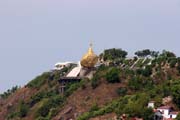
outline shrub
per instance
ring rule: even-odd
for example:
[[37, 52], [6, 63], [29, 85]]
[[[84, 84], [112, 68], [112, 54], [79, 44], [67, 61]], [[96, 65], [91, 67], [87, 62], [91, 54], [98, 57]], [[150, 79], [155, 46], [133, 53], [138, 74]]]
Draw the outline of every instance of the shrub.
[[100, 83], [99, 79], [101, 78], [96, 74], [95, 74], [91, 81], [91, 85], [94, 90]]
[[26, 85], [29, 87], [34, 88], [38, 88], [44, 84], [51, 76], [50, 77], [50, 73], [46, 72], [48, 73], [43, 73], [43, 74], [37, 77]]
[[40, 92], [31, 97], [30, 105], [32, 106], [44, 98], [46, 94], [45, 92]]
[[130, 81], [129, 79], [128, 86], [131, 87], [129, 88], [133, 90], [137, 90], [141, 89], [141, 81], [140, 77], [133, 77]]
[[152, 67], [150, 66], [146, 66], [145, 69], [137, 69], [136, 72], [137, 74], [142, 75], [146, 77], [149, 77], [152, 73]]
[[142, 73], [144, 76], [148, 77], [152, 74], [152, 70], [151, 66], [146, 66]]
[[47, 118], [43, 117], [39, 117], [35, 120], [50, 120]]
[[58, 95], [56, 96], [55, 96], [49, 99], [46, 98], [42, 104], [42, 105], [37, 111], [37, 116], [44, 117], [46, 117], [49, 113], [52, 108], [56, 108], [56, 107], [61, 105], [64, 101], [64, 98]]
[[107, 72], [106, 76], [106, 80], [110, 83], [116, 83], [120, 82], [119, 75], [119, 70], [117, 68], [113, 68], [108, 72]]
[[75, 83], [70, 83], [70, 84], [66, 86], [65, 95], [67, 97], [73, 93], [74, 91], [83, 86], [85, 81], [82, 80], [82, 81]]
[[152, 108], [144, 108], [142, 111], [141, 116], [143, 119], [144, 120], [153, 120], [154, 116], [154, 114]]
[[19, 116], [18, 113], [19, 112], [11, 112], [13, 113], [9, 113], [7, 117], [7, 120], [11, 120]]
[[90, 110], [90, 112], [96, 111], [99, 110], [98, 104], [96, 103], [94, 104], [93, 105]]
[[171, 89], [172, 94], [174, 103], [176, 103], [180, 109], [180, 83], [173, 83], [176, 85], [173, 85], [173, 87]]
[[123, 87], [119, 88], [118, 88], [116, 92], [117, 92], [118, 95], [122, 96], [126, 95], [127, 91], [128, 91], [127, 88]]
[[0, 94], [0, 98], [6, 99], [6, 98], [17, 91], [20, 87], [16, 86], [12, 87], [12, 88], [7, 90], [7, 91], [2, 94]]
[[19, 107], [19, 111], [18, 114], [19, 112], [19, 117], [25, 117], [27, 115], [29, 108], [26, 103], [22, 102], [21, 102]]

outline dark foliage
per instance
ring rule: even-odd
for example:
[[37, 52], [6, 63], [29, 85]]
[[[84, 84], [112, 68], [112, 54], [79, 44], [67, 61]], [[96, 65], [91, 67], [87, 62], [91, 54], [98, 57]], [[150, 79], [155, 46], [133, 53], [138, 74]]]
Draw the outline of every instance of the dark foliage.
[[106, 80], [110, 83], [116, 83], [121, 82], [119, 76], [119, 69], [115, 68], [112, 68], [111, 70], [107, 72], [106, 76]]
[[20, 87], [16, 86], [12, 87], [12, 88], [7, 90], [7, 91], [2, 94], [0, 94], [0, 98], [6, 99], [6, 98], [17, 91]]
[[126, 87], [120, 87], [122, 88], [118, 88], [116, 92], [117, 92], [118, 95], [122, 96], [126, 95], [126, 94], [128, 90]]
[[106, 60], [110, 60], [121, 59], [126, 57], [128, 53], [125, 51], [121, 49], [111, 48], [113, 49], [108, 49], [104, 51], [104, 53], [99, 56], [104, 59], [106, 62]]

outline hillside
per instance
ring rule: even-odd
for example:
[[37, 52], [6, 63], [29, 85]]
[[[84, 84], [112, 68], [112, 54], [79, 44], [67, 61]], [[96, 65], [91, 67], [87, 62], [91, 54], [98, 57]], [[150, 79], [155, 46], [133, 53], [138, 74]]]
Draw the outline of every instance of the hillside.
[[[173, 53], [166, 51], [160, 54], [155, 53], [148, 57], [149, 53], [139, 51], [136, 53], [137, 57], [126, 59], [127, 52], [123, 51], [118, 54], [110, 49], [100, 55], [101, 64], [95, 69], [96, 71], [92, 79], [84, 78], [79, 82], [73, 82], [68, 84], [63, 95], [59, 90], [60, 85], [59, 82], [60, 78], [67, 74], [67, 73], [73, 69], [73, 65], [60, 70], [46, 72], [36, 78], [23, 87], [11, 90], [1, 95], [0, 104], [0, 120], [71, 120], [113, 120], [120, 119], [126, 113], [126, 119], [133, 118], [142, 118], [145, 120], [152, 120], [154, 115], [153, 109], [147, 107], [150, 101], [155, 101], [155, 108], [162, 106], [171, 106], [174, 111], [180, 111], [180, 58], [176, 57]], [[172, 100], [167, 102], [163, 102], [163, 98], [169, 97], [168, 96], [172, 97]]]

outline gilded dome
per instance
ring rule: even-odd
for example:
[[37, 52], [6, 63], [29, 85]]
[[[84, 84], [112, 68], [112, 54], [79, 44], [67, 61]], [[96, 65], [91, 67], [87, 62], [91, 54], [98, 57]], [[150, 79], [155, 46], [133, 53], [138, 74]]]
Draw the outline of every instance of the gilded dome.
[[90, 44], [90, 48], [89, 48], [87, 53], [85, 54], [81, 60], [81, 65], [84, 67], [91, 68], [95, 66], [98, 61], [98, 56], [94, 53], [92, 48], [92, 44]]

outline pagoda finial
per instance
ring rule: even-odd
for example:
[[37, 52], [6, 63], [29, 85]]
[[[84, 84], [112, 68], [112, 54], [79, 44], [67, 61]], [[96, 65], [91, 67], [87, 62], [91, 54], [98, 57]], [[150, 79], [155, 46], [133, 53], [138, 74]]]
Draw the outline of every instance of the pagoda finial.
[[93, 45], [92, 42], [90, 42], [90, 46], [92, 49]]
[[93, 44], [91, 43], [90, 42], [90, 46], [87, 53], [85, 54], [81, 60], [81, 65], [84, 67], [90, 68], [94, 67], [98, 60], [98, 56], [95, 54], [94, 53], [92, 48]]

